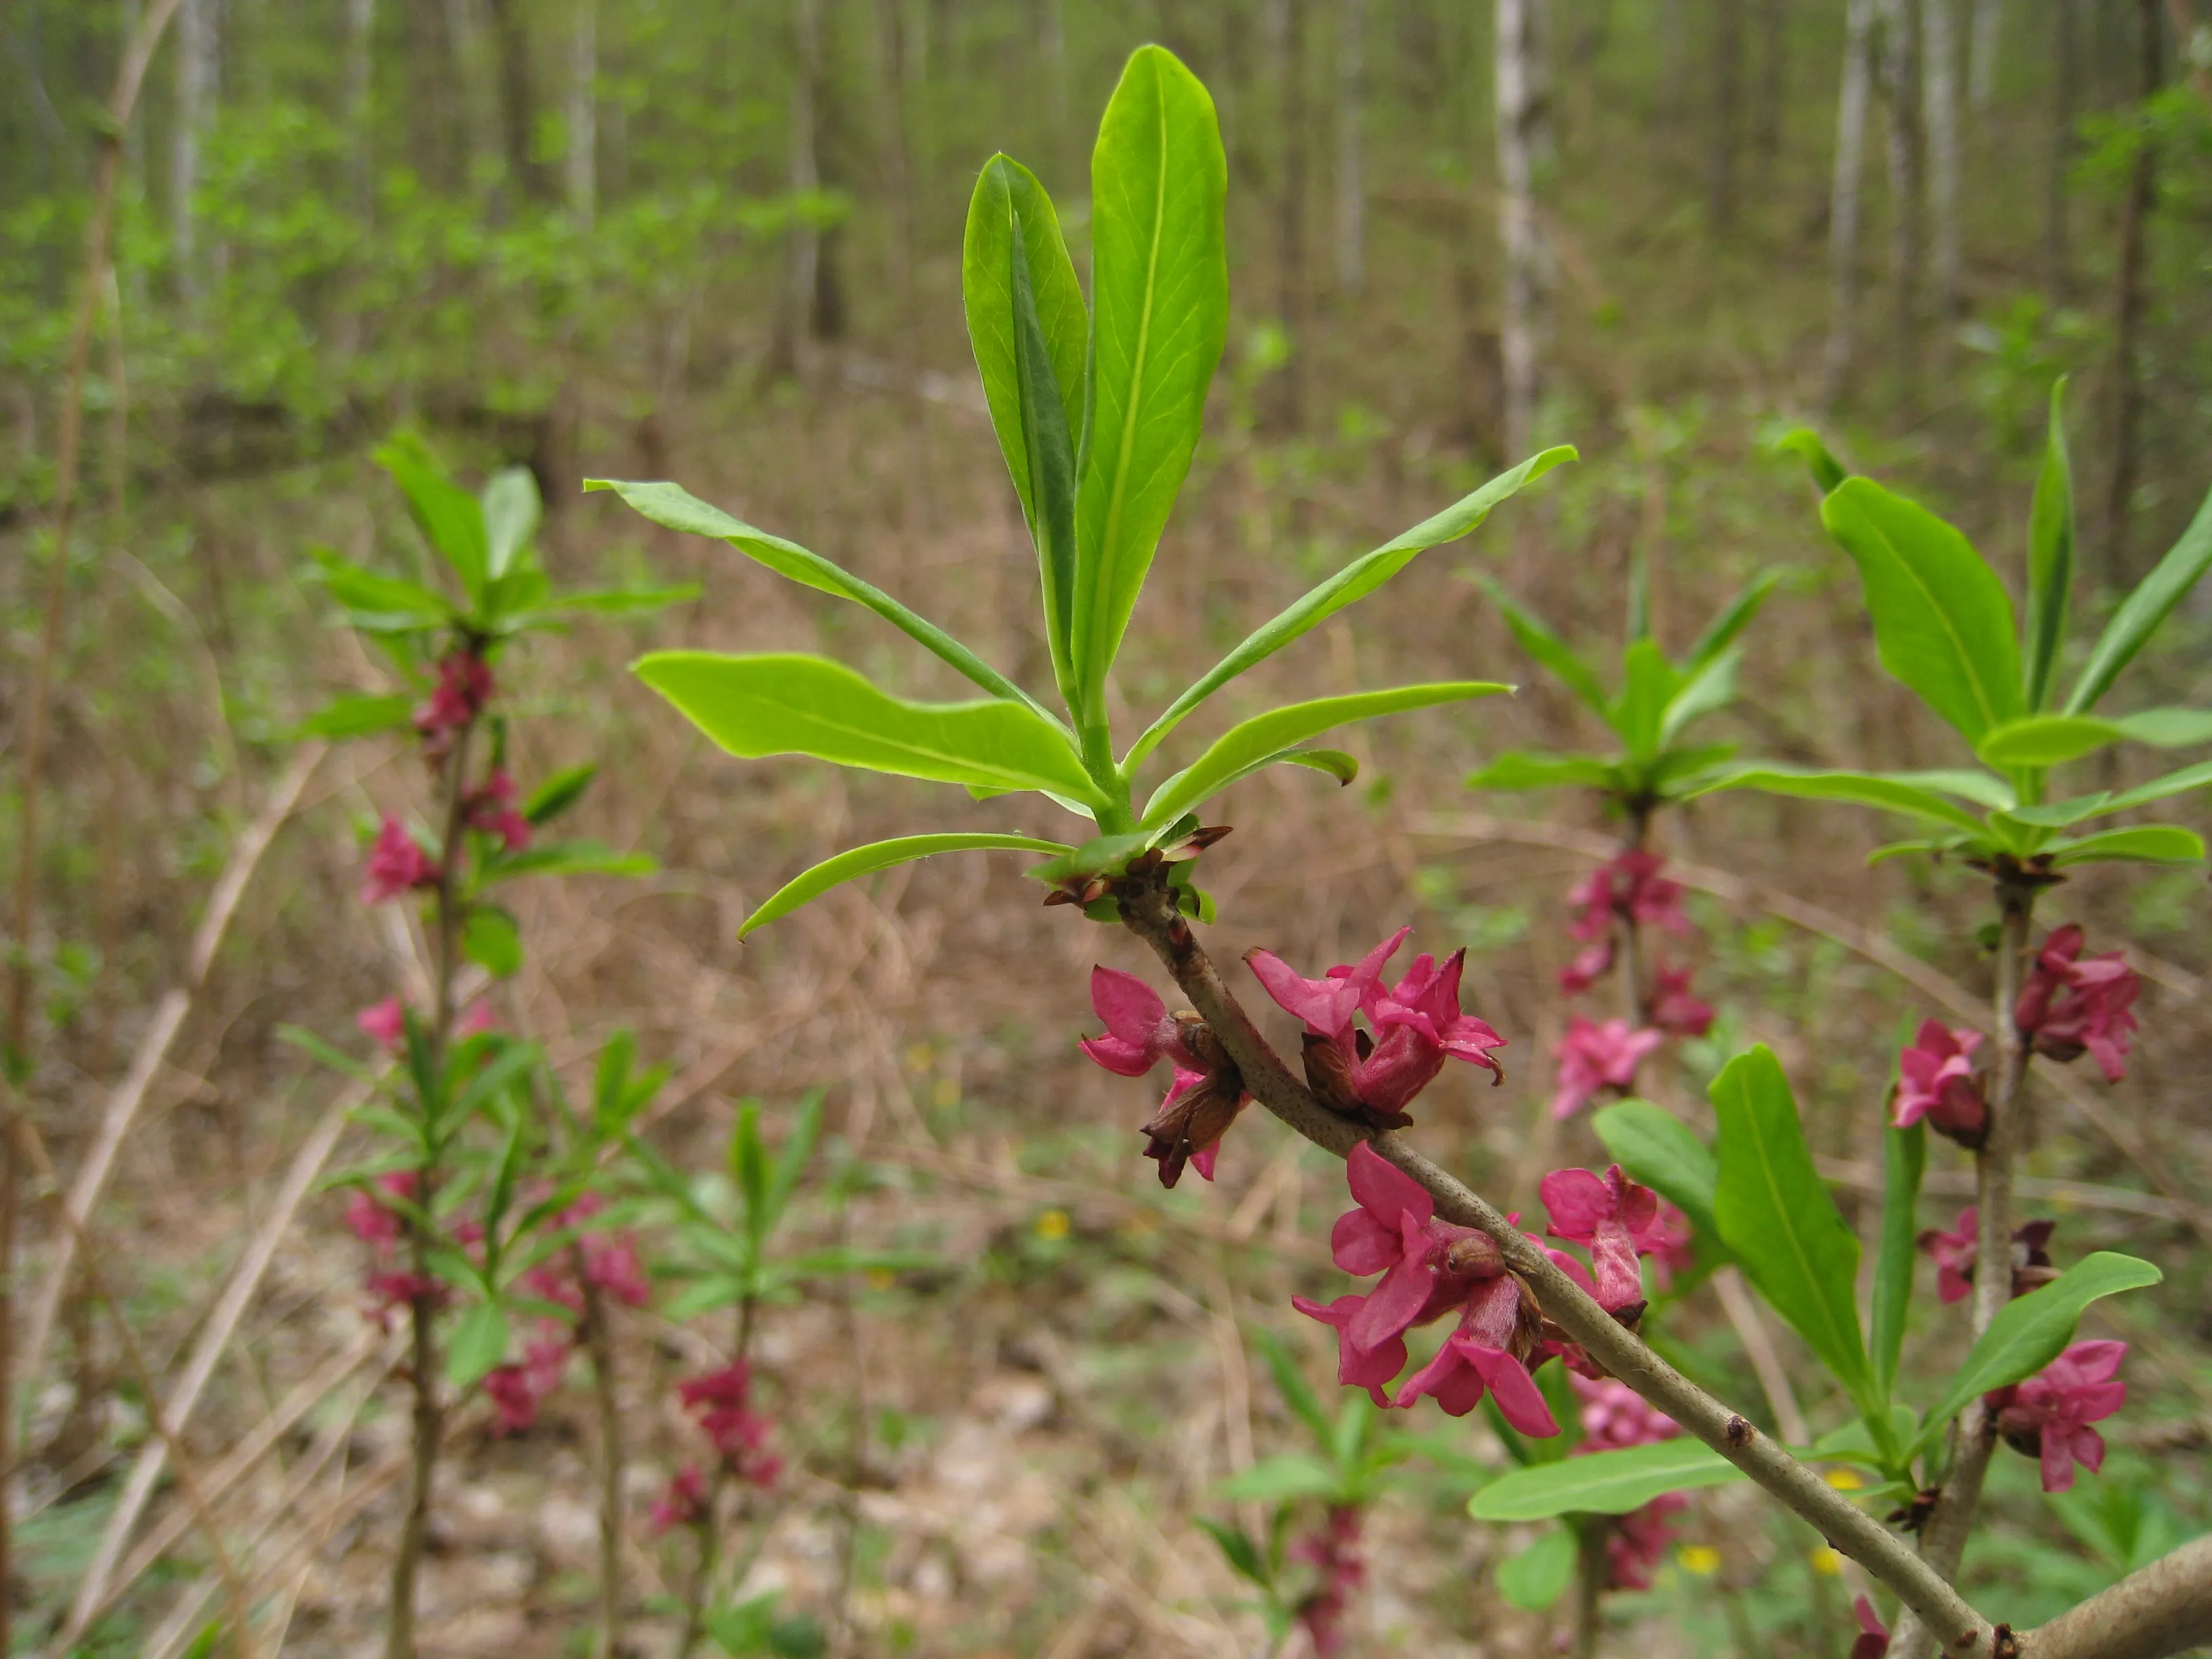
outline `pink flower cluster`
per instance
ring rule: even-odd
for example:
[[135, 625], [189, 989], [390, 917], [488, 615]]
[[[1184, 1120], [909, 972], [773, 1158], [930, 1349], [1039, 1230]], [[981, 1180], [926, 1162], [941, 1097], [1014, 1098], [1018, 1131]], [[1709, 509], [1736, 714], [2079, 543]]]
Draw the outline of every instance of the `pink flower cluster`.
[[515, 787], [510, 775], [501, 767], [490, 772], [483, 786], [471, 794], [464, 805], [464, 820], [470, 829], [498, 836], [505, 851], [514, 853], [526, 849], [532, 836], [531, 823], [515, 806]]
[[1358, 1505], [1335, 1504], [1328, 1508], [1322, 1528], [1291, 1546], [1291, 1556], [1319, 1570], [1319, 1585], [1299, 1603], [1296, 1614], [1318, 1659], [1331, 1659], [1344, 1650], [1343, 1620], [1352, 1595], [1365, 1580], [1364, 1561], [1358, 1549], [1364, 1513]]
[[423, 741], [425, 754], [434, 759], [442, 757], [458, 732], [472, 724], [494, 696], [494, 678], [488, 662], [471, 650], [457, 649], [448, 653], [438, 664], [439, 679], [428, 702], [415, 712], [412, 723]]
[[[1623, 1383], [1610, 1378], [1593, 1379], [1577, 1374], [1570, 1378], [1578, 1401], [1583, 1437], [1571, 1456], [1656, 1443], [1680, 1435], [1680, 1426]], [[1606, 1541], [1612, 1589], [1649, 1589], [1656, 1569], [1663, 1563], [1669, 1538], [1669, 1517], [1686, 1506], [1687, 1498], [1681, 1493], [1665, 1493], [1612, 1522]]]
[[[633, 1233], [584, 1232], [542, 1263], [524, 1272], [520, 1283], [533, 1294], [562, 1310], [566, 1317], [541, 1317], [520, 1361], [501, 1364], [486, 1376], [484, 1386], [497, 1413], [497, 1432], [519, 1433], [535, 1425], [540, 1403], [561, 1384], [579, 1337], [578, 1327], [587, 1305], [584, 1286], [588, 1285], [615, 1303], [637, 1308], [650, 1301], [651, 1287]], [[598, 1194], [586, 1193], [550, 1218], [547, 1225], [559, 1231], [579, 1229], [606, 1206]]]
[[[1334, 965], [1321, 979], [1306, 979], [1272, 952], [1255, 948], [1245, 959], [1274, 1002], [1303, 1021], [1305, 1068], [1310, 1086], [1333, 1108], [1382, 1127], [1403, 1127], [1405, 1108], [1440, 1074], [1447, 1057], [1485, 1067], [1501, 1083], [1504, 1067], [1491, 1052], [1506, 1044], [1493, 1027], [1459, 1008], [1465, 953], [1462, 949], [1441, 963], [1421, 952], [1395, 985], [1384, 982], [1383, 968], [1413, 930], [1405, 927], [1381, 943], [1355, 964]], [[1364, 1015], [1368, 1030], [1355, 1023]]]
[[[1560, 1070], [1552, 1104], [1554, 1117], [1568, 1117], [1605, 1091], [1630, 1091], [1639, 1066], [1668, 1035], [1701, 1037], [1711, 1027], [1715, 1011], [1691, 989], [1692, 969], [1669, 966], [1663, 959], [1655, 959], [1650, 986], [1642, 997], [1636, 1021], [1623, 1016], [1600, 1023], [1576, 1014], [1555, 1054]], [[1559, 976], [1562, 990], [1572, 996], [1588, 992], [1613, 968], [1622, 949], [1633, 949], [1635, 929], [1655, 926], [1679, 936], [1693, 936], [1696, 930], [1680, 908], [1683, 887], [1662, 874], [1663, 861], [1656, 854], [1638, 849], [1620, 854], [1595, 871], [1568, 896], [1577, 915], [1568, 931], [1583, 947]]]
[[[1601, 1176], [1583, 1168], [1553, 1171], [1540, 1182], [1539, 1195], [1550, 1218], [1547, 1235], [1583, 1246], [1590, 1256], [1589, 1287], [1595, 1299], [1607, 1310], [1632, 1319], [1644, 1301], [1638, 1260], [1646, 1255], [1656, 1257], [1662, 1270], [1670, 1273], [1689, 1266], [1690, 1227], [1686, 1216], [1650, 1190], [1628, 1180], [1618, 1164]], [[1583, 1279], [1578, 1265], [1571, 1276]]]
[[1925, 1121], [1930, 1127], [1970, 1148], [1978, 1148], [1987, 1138], [1990, 1119], [1983, 1079], [1972, 1070], [1972, 1059], [1984, 1039], [1972, 1030], [1947, 1028], [1936, 1018], [1924, 1019], [1913, 1042], [1899, 1053], [1899, 1079], [1893, 1097], [1893, 1123], [1901, 1128]]
[[1986, 1396], [1986, 1405], [1995, 1412], [1997, 1431], [2014, 1450], [2039, 1459], [2042, 1486], [2045, 1492], [2065, 1492], [2072, 1486], [2076, 1463], [2094, 1473], [2100, 1468], [2106, 1449], [2102, 1436], [2089, 1425], [2110, 1417], [2124, 1405], [2128, 1389], [2116, 1376], [2127, 1352], [2127, 1344], [2115, 1340], [2087, 1340], [2074, 1343], [2038, 1375]]
[[1160, 1109], [1139, 1131], [1148, 1138], [1146, 1156], [1158, 1161], [1160, 1182], [1165, 1187], [1175, 1187], [1186, 1164], [1212, 1182], [1219, 1142], [1249, 1098], [1239, 1075], [1209, 1030], [1194, 1012], [1170, 1016], [1161, 1000], [1142, 980], [1126, 973], [1096, 965], [1090, 986], [1094, 1010], [1108, 1028], [1104, 1036], [1080, 1040], [1079, 1048], [1095, 1063], [1121, 1077], [1141, 1077], [1164, 1058], [1171, 1062], [1174, 1078]]
[[[765, 1490], [775, 1486], [782, 1468], [781, 1460], [765, 1448], [773, 1425], [750, 1407], [751, 1371], [745, 1361], [739, 1358], [718, 1370], [679, 1384], [677, 1392], [684, 1410], [691, 1414], [717, 1454], [722, 1469], [732, 1478]], [[685, 1465], [675, 1476], [652, 1509], [651, 1525], [656, 1534], [680, 1525], [696, 1525], [707, 1519], [711, 1497], [706, 1476], [697, 1465]]]
[[416, 1171], [402, 1170], [380, 1176], [367, 1188], [356, 1188], [348, 1194], [344, 1212], [345, 1225], [372, 1250], [372, 1265], [364, 1278], [368, 1316], [386, 1329], [393, 1311], [423, 1297], [442, 1298], [445, 1288], [434, 1278], [397, 1266], [398, 1245], [404, 1231], [403, 1216], [390, 1200], [415, 1202], [420, 1191], [420, 1178]]
[[[1978, 1206], [1963, 1208], [1952, 1231], [1926, 1230], [1919, 1235], [1917, 1243], [1938, 1266], [1938, 1297], [1946, 1305], [1964, 1299], [1972, 1293], [1978, 1240]], [[2021, 1224], [2013, 1233], [2011, 1295], [2015, 1297], [2043, 1286], [2057, 1275], [2047, 1247], [2057, 1224], [2046, 1218]]]
[[2090, 1053], [2110, 1083], [2122, 1079], [2137, 1021], [2130, 1008], [2140, 991], [2140, 979], [2117, 951], [2082, 959], [2085, 934], [2078, 925], [2069, 924], [2051, 932], [2039, 947], [2014, 1011], [2014, 1024], [2037, 1053], [2063, 1062]]
[[441, 867], [420, 845], [397, 816], [387, 815], [382, 821], [365, 867], [361, 901], [364, 905], [374, 905], [398, 898], [409, 891], [434, 887], [441, 878]]

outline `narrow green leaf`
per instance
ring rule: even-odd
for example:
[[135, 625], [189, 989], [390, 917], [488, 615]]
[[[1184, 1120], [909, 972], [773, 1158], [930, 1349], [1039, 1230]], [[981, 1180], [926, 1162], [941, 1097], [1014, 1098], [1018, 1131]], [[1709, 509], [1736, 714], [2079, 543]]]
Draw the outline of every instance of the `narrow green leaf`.
[[760, 1103], [749, 1099], [740, 1104], [729, 1148], [731, 1171], [742, 1202], [745, 1230], [757, 1255], [773, 1222], [768, 1209], [769, 1164], [759, 1129]]
[[1329, 697], [1285, 706], [1239, 723], [1218, 739], [1189, 767], [1166, 781], [1147, 804], [1141, 823], [1148, 829], [1166, 824], [1204, 802], [1237, 776], [1335, 726], [1446, 702], [1482, 697], [1511, 690], [1510, 687], [1490, 682], [1449, 682]]
[[508, 978], [520, 969], [525, 955], [515, 919], [501, 908], [481, 903], [470, 910], [463, 926], [462, 951], [466, 959], [483, 967], [495, 978]]
[[1306, 1497], [1329, 1498], [1337, 1494], [1342, 1481], [1337, 1471], [1322, 1460], [1307, 1454], [1288, 1454], [1263, 1459], [1216, 1485], [1215, 1491], [1220, 1497], [1232, 1501], [1286, 1502]]
[[459, 613], [444, 597], [417, 584], [372, 572], [346, 561], [328, 549], [315, 549], [312, 554], [316, 568], [312, 575], [347, 612], [351, 625], [371, 633], [402, 632], [444, 627], [453, 622]]
[[1563, 1526], [1546, 1532], [1520, 1553], [1499, 1563], [1496, 1572], [1499, 1595], [1510, 1604], [1529, 1613], [1541, 1612], [1553, 1605], [1564, 1593], [1573, 1575], [1579, 1551], [1577, 1538], [1571, 1528]]
[[1855, 1300], [1860, 1246], [1815, 1170], [1788, 1079], [1771, 1051], [1761, 1044], [1729, 1062], [1708, 1091], [1719, 1120], [1718, 1177], [1714, 1212], [1721, 1237], [1753, 1282], [1866, 1412], [1871, 1401], [1870, 1375]]
[[824, 658], [801, 653], [722, 654], [693, 650], [648, 653], [633, 669], [725, 750], [743, 757], [795, 753], [861, 769], [950, 783], [1053, 790], [1097, 805], [1104, 800], [1061, 728], [1029, 708], [1001, 698], [947, 705], [911, 702], [887, 695], [853, 670]]
[[1626, 1514], [1666, 1493], [1729, 1483], [1744, 1478], [1735, 1467], [1701, 1442], [1686, 1436], [1648, 1444], [1598, 1452], [1510, 1471], [1476, 1492], [1467, 1505], [1472, 1518], [1492, 1522], [1529, 1522], [1571, 1513]]
[[1766, 570], [1757, 576], [1737, 598], [1715, 617], [1682, 664], [1685, 672], [1694, 673], [1732, 646], [1756, 617], [1784, 577], [1782, 570]]
[[2107, 813], [2125, 811], [2204, 787], [2212, 786], [2212, 761], [2185, 768], [2110, 797], [2097, 811]]
[[294, 728], [293, 735], [299, 738], [349, 739], [407, 728], [412, 715], [414, 699], [404, 693], [389, 695], [343, 695]]
[[1103, 685], [1199, 438], [1206, 396], [1226, 337], [1228, 296], [1224, 222], [1226, 167], [1212, 100], [1197, 78], [1165, 48], [1146, 45], [1130, 57], [1103, 118], [1092, 160], [1093, 325], [1091, 338], [1089, 419], [1085, 422], [1077, 516], [1079, 559], [1073, 620], [1073, 654], [1085, 708], [1094, 717], [1103, 707]]
[[611, 489], [641, 515], [667, 528], [722, 540], [775, 573], [804, 586], [858, 603], [893, 624], [970, 680], [999, 696], [1023, 702], [1043, 713], [1034, 699], [966, 647], [895, 599], [819, 555], [757, 529], [698, 499], [672, 483], [586, 479], [586, 491]]
[[1655, 641], [1642, 639], [1632, 642], [1623, 653], [1623, 688], [1613, 707], [1611, 721], [1621, 738], [1630, 761], [1646, 763], [1656, 757], [1668, 708], [1680, 685], [1676, 674]]
[[1872, 1365], [1876, 1389], [1885, 1400], [1893, 1389], [1905, 1331], [1917, 1250], [1917, 1204], [1925, 1164], [1926, 1136], [1923, 1126], [1917, 1123], [1906, 1128], [1886, 1126], [1884, 1141], [1884, 1200], [1869, 1318]]
[[490, 582], [505, 576], [529, 546], [541, 517], [541, 500], [534, 476], [527, 467], [510, 466], [495, 473], [487, 483], [481, 500], [481, 514], [486, 538], [486, 576]]
[[526, 800], [522, 816], [533, 828], [544, 825], [571, 809], [580, 799], [594, 778], [598, 769], [596, 763], [586, 763], [556, 772], [535, 788]]
[[2206, 855], [2204, 842], [2196, 832], [2173, 825], [2147, 825], [2117, 829], [2051, 845], [2053, 867], [2063, 868], [2094, 862], [2119, 861], [2185, 865], [2202, 862]]
[[766, 1212], [771, 1230], [780, 1223], [811, 1161], [820, 1134], [823, 1109], [823, 1097], [818, 1090], [805, 1097], [793, 1117], [788, 1134], [776, 1158], [766, 1192]]
[[2098, 1298], [2161, 1283], [2162, 1272], [2148, 1262], [2113, 1252], [2096, 1252], [2081, 1261], [2051, 1284], [2008, 1303], [1976, 1342], [1938, 1406], [1927, 1415], [1920, 1449], [1934, 1441], [1949, 1420], [1978, 1396], [2019, 1382], [2043, 1369], [2071, 1342], [2083, 1310]]
[[1467, 777], [1466, 787], [1517, 792], [1573, 787], [1613, 790], [1621, 787], [1621, 773], [1614, 764], [1595, 756], [1505, 751]]
[[617, 853], [596, 840], [577, 839], [537, 843], [519, 853], [500, 853], [487, 861], [476, 884], [480, 888], [528, 876], [546, 875], [575, 876], [586, 874], [639, 876], [653, 873], [658, 867], [654, 860], [645, 854]]
[[1480, 526], [1496, 507], [1561, 462], [1577, 458], [1576, 450], [1564, 446], [1547, 449], [1492, 479], [1449, 507], [1346, 566], [1248, 636], [1174, 702], [1131, 748], [1122, 764], [1130, 774], [1189, 713], [1222, 686], [1336, 613], [1377, 590], [1425, 550], [1465, 537]]
[[1501, 586], [1486, 577], [1477, 576], [1474, 580], [1497, 607], [1516, 640], [1525, 652], [1559, 678], [1578, 699], [1617, 730], [1611, 702], [1595, 670], [1534, 613], [1515, 601]]
[[1862, 477], [1840, 483], [1822, 504], [1822, 521], [1857, 565], [1883, 667], [1972, 742], [1978, 742], [1990, 726], [2024, 713], [2019, 659], [2011, 603], [1996, 574], [1956, 528], [1920, 506]]
[[505, 1310], [495, 1302], [485, 1300], [471, 1304], [454, 1324], [447, 1357], [447, 1379], [453, 1387], [465, 1389], [477, 1382], [504, 1359], [510, 1333]]
[[2034, 714], [1994, 727], [1977, 748], [1984, 763], [1996, 766], [2045, 768], [2067, 763], [2124, 740], [2163, 748], [2191, 747], [2212, 742], [2212, 711], [2179, 708], [2150, 709], [2114, 720], [2084, 714]]
[[1674, 744], [1694, 722], [1734, 702], [1736, 691], [1736, 676], [1741, 659], [1741, 652], [1730, 649], [1709, 659], [1675, 690], [1665, 704], [1657, 736], [1661, 748]]
[[[698, 599], [703, 589], [694, 582], [650, 586], [642, 586], [605, 590], [581, 590], [546, 593], [529, 608], [518, 605], [513, 608], [526, 613], [511, 620], [533, 625], [571, 613], [617, 617], [643, 614]], [[514, 573], [510, 573], [507, 581], [514, 580]]]
[[425, 441], [416, 433], [403, 430], [376, 450], [374, 458], [400, 486], [417, 524], [428, 541], [453, 569], [472, 601], [480, 598], [489, 574], [485, 517], [477, 498], [457, 484]]
[[1235, 1572], [1263, 1590], [1270, 1587], [1271, 1578], [1263, 1564], [1258, 1547], [1239, 1527], [1198, 1516], [1194, 1519], [1213, 1540]]
[[1333, 1429], [1318, 1397], [1292, 1352], [1275, 1333], [1261, 1328], [1255, 1332], [1255, 1338], [1283, 1399], [1319, 1444], [1328, 1444]]
[[2025, 705], [2030, 712], [2044, 709], [2051, 697], [2066, 627], [2074, 564], [2074, 508], [2071, 472], [2063, 422], [2063, 397], [2068, 378], [2061, 374], [2051, 387], [2045, 453], [2034, 485], [2029, 528]]
[[1074, 442], [1061, 401], [1048, 338], [1039, 319], [1018, 211], [1009, 245], [1017, 374], [1025, 459], [1030, 478], [1024, 507], [1039, 562], [1047, 635], [1061, 695], [1080, 726], [1085, 725], [1086, 696], [1073, 670], [1072, 612], [1077, 562], [1075, 537], [1076, 471]]
[[1722, 773], [1686, 793], [1692, 797], [1718, 791], [1746, 788], [1795, 798], [1846, 801], [1874, 807], [1978, 835], [1984, 830], [1981, 822], [1933, 790], [1882, 775], [1842, 770], [1814, 770], [1753, 765]]
[[738, 933], [741, 939], [759, 927], [791, 913], [836, 885], [879, 871], [940, 853], [966, 850], [1007, 849], [1066, 853], [1073, 850], [1064, 843], [1017, 835], [969, 832], [944, 832], [895, 838], [853, 848], [814, 866], [783, 886], [744, 921]]
[[1801, 428], [1790, 430], [1775, 441], [1777, 450], [1797, 454], [1804, 460], [1816, 485], [1824, 495], [1833, 492], [1850, 475], [1831, 453], [1820, 436], [1809, 428]]
[[1591, 1124], [1607, 1152], [1633, 1180], [1653, 1189], [1682, 1210], [1701, 1237], [1718, 1238], [1715, 1209], [1720, 1169], [1714, 1154], [1690, 1128], [1666, 1110], [1649, 1102], [1631, 1098], [1605, 1108], [1595, 1114]]
[[2081, 714], [2092, 708], [2212, 562], [2212, 493], [2209, 493], [2192, 520], [2160, 562], [2119, 607], [2100, 638], [2064, 705], [2068, 714]]

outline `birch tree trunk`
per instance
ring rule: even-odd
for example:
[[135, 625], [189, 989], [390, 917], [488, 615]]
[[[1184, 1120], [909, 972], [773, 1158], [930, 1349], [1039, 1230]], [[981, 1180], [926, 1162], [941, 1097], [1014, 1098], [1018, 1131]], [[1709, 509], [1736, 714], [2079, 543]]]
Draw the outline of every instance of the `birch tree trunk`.
[[1824, 367], [1822, 403], [1832, 405], [1840, 396], [1850, 369], [1855, 349], [1859, 283], [1862, 176], [1873, 77], [1873, 36], [1876, 0], [1848, 0], [1830, 214], [1832, 317]]
[[1959, 314], [1961, 305], [1961, 228], [1960, 224], [1960, 131], [1954, 0], [1923, 0], [1923, 117], [1928, 142], [1929, 209], [1932, 219], [1934, 311], [1938, 323], [1946, 325]]
[[1365, 94], [1364, 56], [1366, 0], [1340, 0], [1338, 67], [1336, 203], [1336, 274], [1339, 289], [1346, 295], [1358, 295], [1364, 288], [1364, 185], [1362, 148]]
[[574, 0], [566, 120], [565, 184], [568, 205], [572, 215], [586, 228], [594, 222], [598, 196], [598, 135], [596, 85], [598, 72], [598, 0]]
[[1969, 80], [1969, 103], [1972, 112], [1978, 116], [1985, 114], [1994, 100], [1997, 60], [2003, 31], [2004, 0], [1976, 0], [1972, 21]]
[[1536, 207], [1536, 191], [1550, 161], [1549, 91], [1545, 56], [1545, 0], [1494, 0], [1495, 100], [1504, 266], [1500, 331], [1504, 434], [1507, 457], [1517, 459], [1532, 448], [1547, 327], [1551, 258]]
[[202, 288], [196, 205], [204, 134], [213, 118], [216, 96], [218, 40], [216, 12], [216, 0], [181, 0], [175, 16], [178, 31], [177, 70], [169, 184], [172, 239], [179, 296], [188, 310], [198, 304]]
[[1912, 397], [1917, 380], [1919, 289], [1924, 258], [1923, 157], [1919, 119], [1919, 60], [1915, 0], [1883, 0], [1885, 87], [1888, 95], [1887, 155], [1890, 198], [1894, 343], [1899, 394]]

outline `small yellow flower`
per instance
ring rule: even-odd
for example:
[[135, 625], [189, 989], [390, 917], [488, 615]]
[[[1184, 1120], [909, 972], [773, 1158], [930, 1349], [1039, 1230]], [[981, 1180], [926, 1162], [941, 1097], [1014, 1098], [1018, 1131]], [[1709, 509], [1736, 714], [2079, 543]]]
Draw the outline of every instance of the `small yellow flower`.
[[931, 1104], [938, 1109], [948, 1109], [958, 1103], [961, 1097], [960, 1088], [957, 1082], [949, 1077], [940, 1077], [933, 1085], [931, 1093]]
[[896, 1282], [896, 1273], [888, 1269], [878, 1267], [867, 1270], [865, 1275], [866, 1281], [871, 1288], [880, 1291], [893, 1289]]
[[1066, 1212], [1056, 1208], [1045, 1211], [1038, 1216], [1034, 1224], [1034, 1231], [1038, 1238], [1050, 1242], [1066, 1239], [1071, 1230], [1071, 1220]]
[[905, 1065], [909, 1071], [918, 1073], [927, 1072], [933, 1063], [935, 1056], [933, 1048], [927, 1042], [917, 1042], [909, 1046], [904, 1055]]
[[1824, 1478], [1828, 1485], [1839, 1491], [1856, 1491], [1863, 1488], [1866, 1483], [1857, 1472], [1848, 1468], [1838, 1467], [1826, 1471]]
[[1678, 1552], [1678, 1562], [1686, 1571], [1699, 1577], [1711, 1576], [1718, 1571], [1722, 1564], [1722, 1556], [1716, 1548], [1701, 1543], [1682, 1546]]
[[1809, 1555], [1810, 1563], [1815, 1571], [1825, 1576], [1837, 1576], [1842, 1572], [1843, 1557], [1830, 1547], [1823, 1546], [1814, 1549]]

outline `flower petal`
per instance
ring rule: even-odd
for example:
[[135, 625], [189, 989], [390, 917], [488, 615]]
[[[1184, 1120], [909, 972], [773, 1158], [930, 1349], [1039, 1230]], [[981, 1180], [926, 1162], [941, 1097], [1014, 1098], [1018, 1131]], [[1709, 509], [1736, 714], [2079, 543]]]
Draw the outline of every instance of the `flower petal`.
[[1409, 1213], [1423, 1223], [1432, 1218], [1435, 1201], [1425, 1188], [1377, 1154], [1369, 1142], [1362, 1141], [1353, 1148], [1347, 1159], [1347, 1183], [1352, 1194], [1364, 1208], [1385, 1225], [1395, 1228], [1400, 1215]]

